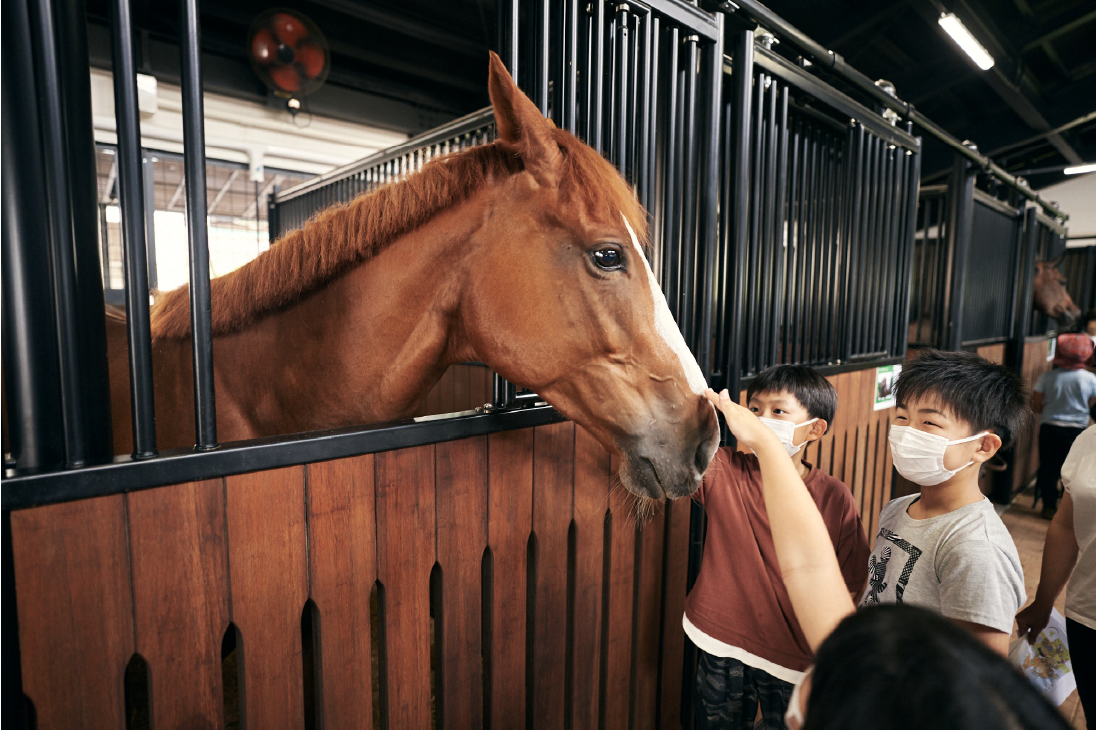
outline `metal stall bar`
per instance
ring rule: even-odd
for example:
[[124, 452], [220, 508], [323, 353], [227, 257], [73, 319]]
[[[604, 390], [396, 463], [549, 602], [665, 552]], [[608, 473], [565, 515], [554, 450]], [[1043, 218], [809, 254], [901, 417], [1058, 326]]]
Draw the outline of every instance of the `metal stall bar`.
[[950, 230], [948, 244], [950, 251], [949, 286], [947, 306], [947, 324], [946, 347], [950, 350], [960, 350], [962, 346], [962, 315], [973, 214], [973, 194], [975, 178], [975, 171], [969, 160], [957, 155], [954, 163], [953, 176], [954, 188], [949, 225]]
[[[906, 355], [908, 347], [908, 329], [910, 302], [910, 292], [912, 276], [912, 259], [914, 252], [917, 224], [921, 154], [919, 145], [917, 150], [906, 152], [909, 158], [906, 171], [908, 188], [907, 197], [907, 209], [904, 217], [905, 233], [901, 236], [905, 251], [901, 271], [907, 272], [900, 283], [900, 289], [896, 301], [902, 303], [899, 310], [900, 316], [896, 323], [893, 355], [902, 357]], [[912, 123], [907, 123], [907, 131], [912, 131]]]
[[749, 228], [750, 184], [750, 128], [754, 55], [754, 34], [750, 29], [733, 34], [731, 44], [733, 59], [730, 130], [728, 151], [731, 164], [727, 182], [729, 202], [728, 256], [733, 258], [733, 266], [729, 260], [734, 295], [730, 302], [732, 311], [728, 330], [729, 346], [724, 378], [725, 386], [736, 401], [741, 388], [742, 337], [745, 327], [744, 314]]
[[712, 349], [712, 334], [713, 290], [716, 268], [716, 252], [719, 245], [719, 222], [718, 218], [719, 194], [717, 186], [719, 175], [723, 51], [722, 16], [717, 16], [718, 32], [715, 42], [703, 50], [701, 60], [702, 78], [701, 90], [708, 89], [702, 94], [700, 116], [702, 132], [699, 141], [700, 174], [705, 183], [701, 188], [699, 198], [699, 238], [704, 264], [701, 292], [697, 301], [700, 306], [698, 340], [695, 350], [706, 381], [710, 382], [713, 368]]
[[146, 232], [145, 188], [142, 173], [143, 166], [135, 68], [132, 44], [133, 29], [128, 0], [112, 0], [111, 19], [114, 94], [118, 144], [116, 158], [119, 182], [119, 199], [122, 217], [122, 253], [126, 284], [125, 288], [133, 442], [136, 459], [156, 455], [156, 438], [152, 373]]
[[34, 55], [38, 81], [38, 93], [42, 117], [41, 121], [49, 226], [48, 245], [55, 314], [55, 331], [60, 367], [61, 422], [66, 464], [71, 467], [84, 465], [87, 457], [85, 438], [83, 398], [81, 388], [78, 333], [77, 290], [74, 255], [72, 199], [69, 181], [67, 139], [61, 93], [57, 40], [52, 0], [38, 0], [31, 5]]
[[42, 215], [42, 203], [47, 197], [39, 108], [34, 78], [35, 70], [30, 17], [27, 3], [14, 0], [2, 3], [4, 38], [2, 46], [2, 159], [2, 235], [4, 398], [9, 441], [7, 445], [17, 469], [38, 469], [65, 461], [64, 435], [56, 426], [62, 419], [62, 405], [57, 383], [60, 376], [53, 295], [49, 283], [51, 254], [47, 244], [51, 228], [49, 218]]
[[699, 338], [695, 329], [695, 323], [698, 247], [703, 244], [697, 239], [697, 155], [698, 149], [697, 108], [697, 86], [698, 38], [695, 34], [683, 37], [683, 84], [681, 90], [682, 106], [681, 151], [682, 191], [680, 239], [683, 250], [680, 251], [681, 276], [677, 312], [679, 326], [691, 348], [696, 352]]
[[518, 77], [519, 68], [518, 64], [519, 56], [518, 42], [519, 36], [519, 0], [496, 0], [497, 27], [498, 31], [497, 42], [497, 51], [515, 81]]
[[862, 233], [862, 203], [864, 195], [865, 147], [866, 132], [862, 123], [854, 124], [852, 156], [849, 164], [853, 171], [850, 195], [849, 238], [846, 293], [845, 300], [848, 304], [844, 320], [845, 324], [844, 361], [848, 361], [853, 357], [854, 332], [862, 305], [860, 294], [860, 273], [862, 266], [860, 253]]
[[202, 90], [200, 33], [198, 0], [181, 0], [181, 22], [183, 37], [180, 44], [183, 129], [184, 135], [184, 171], [186, 183], [187, 221], [189, 244], [189, 261], [192, 347], [195, 408], [196, 447], [201, 451], [217, 447], [215, 400], [213, 369], [212, 325], [208, 244], [204, 128], [204, 108]]
[[782, 362], [780, 349], [781, 329], [786, 320], [783, 316], [783, 304], [785, 296], [786, 278], [786, 257], [787, 241], [784, 233], [787, 207], [789, 120], [788, 112], [789, 104], [789, 90], [787, 84], [781, 84], [778, 105], [779, 132], [777, 138], [778, 151], [775, 214], [774, 226], [777, 256], [774, 268], [775, 286], [772, 296], [773, 300], [772, 314], [773, 320], [768, 361], [771, 364]]

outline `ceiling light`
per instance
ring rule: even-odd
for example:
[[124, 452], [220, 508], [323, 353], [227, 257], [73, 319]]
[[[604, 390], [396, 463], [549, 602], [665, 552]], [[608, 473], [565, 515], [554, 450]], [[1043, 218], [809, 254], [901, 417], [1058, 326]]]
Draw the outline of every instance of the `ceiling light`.
[[985, 49], [970, 33], [958, 18], [952, 12], [941, 16], [938, 21], [940, 25], [973, 61], [981, 70], [987, 70], [994, 65], [994, 60]]
[[1067, 175], [1082, 174], [1092, 172], [1096, 172], [1096, 163], [1091, 163], [1078, 166], [1068, 167], [1062, 171]]

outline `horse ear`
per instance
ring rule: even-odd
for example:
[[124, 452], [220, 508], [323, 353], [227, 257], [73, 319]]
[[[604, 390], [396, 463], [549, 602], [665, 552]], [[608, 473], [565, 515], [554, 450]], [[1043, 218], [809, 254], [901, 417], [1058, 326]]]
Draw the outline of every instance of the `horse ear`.
[[561, 155], [553, 133], [554, 124], [543, 116], [538, 108], [520, 89], [513, 80], [499, 56], [492, 51], [490, 57], [489, 92], [495, 115], [499, 139], [506, 145], [513, 148], [522, 159], [526, 169], [543, 185], [554, 187], [558, 185], [560, 173]]

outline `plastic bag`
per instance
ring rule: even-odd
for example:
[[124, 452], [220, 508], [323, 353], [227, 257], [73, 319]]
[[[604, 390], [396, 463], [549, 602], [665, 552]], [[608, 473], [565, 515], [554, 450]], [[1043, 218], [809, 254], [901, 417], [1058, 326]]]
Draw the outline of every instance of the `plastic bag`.
[[1062, 704], [1076, 687], [1076, 678], [1073, 672], [1068, 646], [1064, 617], [1054, 608], [1047, 625], [1040, 633], [1032, 645], [1024, 638], [1019, 638], [1010, 645], [1009, 661], [1019, 668], [1024, 675], [1057, 706]]

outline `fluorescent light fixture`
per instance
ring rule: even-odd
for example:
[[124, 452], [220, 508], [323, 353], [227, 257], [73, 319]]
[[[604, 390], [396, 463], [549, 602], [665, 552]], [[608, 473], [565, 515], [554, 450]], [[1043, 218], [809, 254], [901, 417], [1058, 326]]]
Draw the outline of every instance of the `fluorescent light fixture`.
[[956, 16], [952, 12], [941, 16], [938, 21], [941, 26], [980, 69], [987, 70], [994, 65], [994, 60], [985, 49], [970, 33]]
[[1067, 175], [1083, 174], [1085, 173], [1096, 172], [1096, 163], [1090, 163], [1078, 166], [1068, 167], [1062, 171]]

